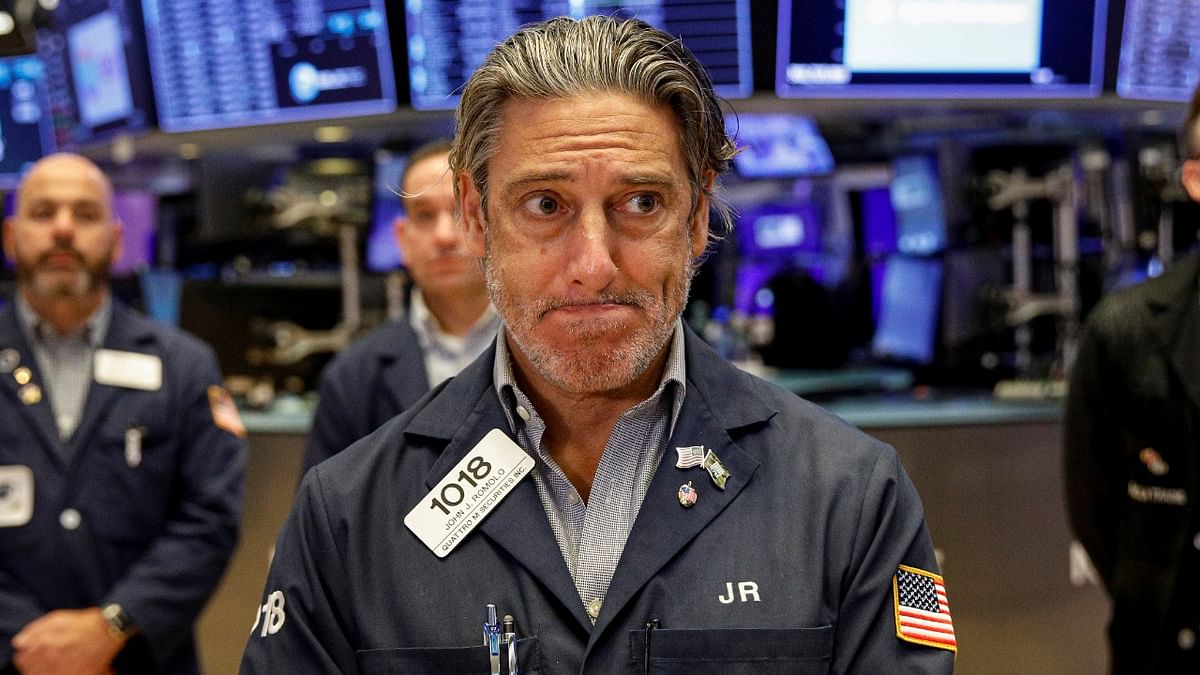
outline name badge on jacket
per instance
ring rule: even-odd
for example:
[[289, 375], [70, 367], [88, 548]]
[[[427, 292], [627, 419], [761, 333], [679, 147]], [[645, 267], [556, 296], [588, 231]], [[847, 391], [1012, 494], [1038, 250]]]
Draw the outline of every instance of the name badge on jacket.
[[162, 360], [156, 355], [105, 349], [95, 351], [94, 360], [94, 380], [98, 383], [106, 385], [148, 391], [158, 391], [162, 385]]
[[32, 517], [34, 501], [33, 497], [34, 479], [32, 470], [28, 466], [18, 465], [0, 466], [0, 527], [17, 527], [27, 524]]

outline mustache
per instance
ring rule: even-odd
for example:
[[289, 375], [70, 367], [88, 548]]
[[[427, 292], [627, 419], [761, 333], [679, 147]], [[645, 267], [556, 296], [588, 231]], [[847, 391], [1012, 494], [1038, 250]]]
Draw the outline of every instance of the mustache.
[[84, 257], [82, 253], [70, 245], [58, 244], [44, 253], [35, 261], [37, 265], [45, 264], [52, 256], [64, 253], [71, 255], [77, 262], [84, 263]]
[[535, 315], [540, 317], [554, 310], [566, 307], [605, 304], [634, 306], [640, 309], [645, 309], [654, 302], [654, 297], [650, 292], [634, 289], [622, 291], [601, 292], [597, 297], [588, 299], [568, 298], [541, 298], [534, 303]]

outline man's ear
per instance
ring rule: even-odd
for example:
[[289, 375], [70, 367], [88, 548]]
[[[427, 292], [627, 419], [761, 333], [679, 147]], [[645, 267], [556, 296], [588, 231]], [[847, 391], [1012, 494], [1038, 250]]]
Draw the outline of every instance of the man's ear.
[[711, 200], [710, 196], [712, 192], [715, 180], [715, 171], [707, 170], [703, 178], [703, 188], [697, 198], [695, 207], [689, 225], [691, 232], [692, 249], [691, 254], [693, 259], [701, 256], [708, 245], [709, 235], [709, 227]]
[[1184, 162], [1181, 168], [1181, 181], [1185, 190], [1193, 201], [1200, 203], [1200, 159], [1192, 159]]
[[456, 175], [458, 183], [458, 206], [464, 233], [466, 247], [472, 256], [482, 259], [486, 255], [485, 234], [486, 220], [482, 210], [481, 196], [475, 185], [465, 171]]

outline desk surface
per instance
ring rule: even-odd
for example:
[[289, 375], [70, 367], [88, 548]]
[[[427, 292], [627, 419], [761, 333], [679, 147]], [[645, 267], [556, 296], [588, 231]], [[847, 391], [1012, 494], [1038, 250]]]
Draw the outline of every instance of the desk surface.
[[[854, 425], [864, 429], [881, 428], [982, 425], [1058, 421], [1061, 416], [1061, 402], [1056, 400], [997, 400], [987, 393], [953, 395], [941, 394], [923, 399], [907, 392], [838, 399], [820, 403], [823, 407]], [[260, 434], [307, 434], [311, 424], [311, 410], [294, 410], [287, 412], [243, 411], [243, 419], [249, 432]]]

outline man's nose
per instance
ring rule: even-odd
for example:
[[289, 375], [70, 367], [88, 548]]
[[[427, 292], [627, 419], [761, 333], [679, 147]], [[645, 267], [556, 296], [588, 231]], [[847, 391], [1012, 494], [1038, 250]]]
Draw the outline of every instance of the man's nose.
[[589, 209], [581, 214], [572, 241], [568, 270], [573, 277], [572, 281], [591, 291], [600, 291], [608, 287], [614, 280], [617, 272], [616, 256], [617, 234], [611, 226], [603, 209]]

